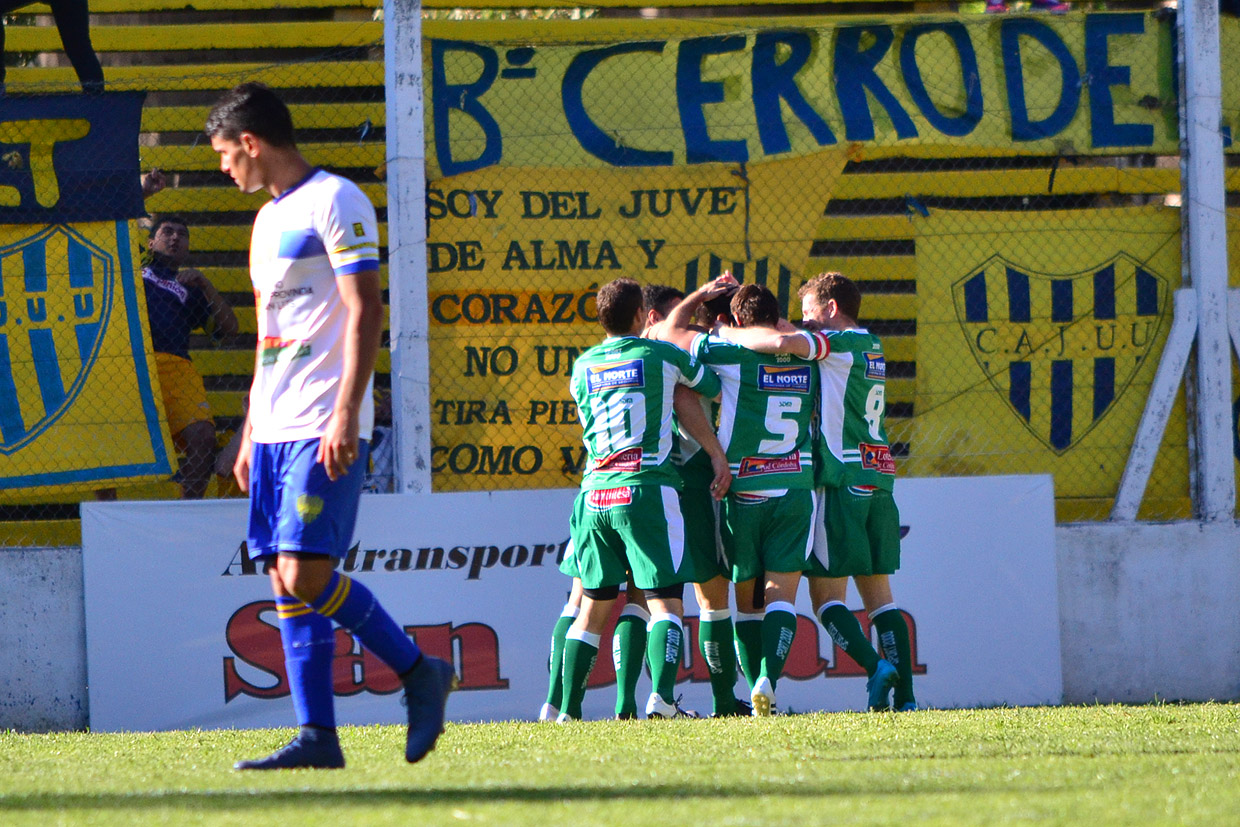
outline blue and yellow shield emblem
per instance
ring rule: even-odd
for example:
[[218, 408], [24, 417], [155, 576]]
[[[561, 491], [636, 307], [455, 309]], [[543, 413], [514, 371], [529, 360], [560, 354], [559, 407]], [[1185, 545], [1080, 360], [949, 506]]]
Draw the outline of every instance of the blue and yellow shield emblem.
[[1166, 316], [1170, 281], [1124, 253], [1081, 272], [1062, 274], [1038, 273], [996, 255], [951, 286], [955, 313], [968, 347], [990, 383], [1028, 430], [1056, 453], [1066, 453], [1112, 409], [1150, 353]]
[[67, 226], [56, 225], [0, 249], [0, 453], [8, 455], [22, 448], [57, 420], [72, 405], [98, 355], [113, 298], [116, 259]]

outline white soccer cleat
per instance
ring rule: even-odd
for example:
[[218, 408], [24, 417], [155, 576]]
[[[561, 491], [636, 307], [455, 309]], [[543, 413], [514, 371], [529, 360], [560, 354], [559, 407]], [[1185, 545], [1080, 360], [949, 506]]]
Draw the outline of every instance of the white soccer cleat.
[[658, 693], [651, 693], [645, 709], [647, 719], [699, 718], [702, 717], [695, 711], [683, 709], [679, 706], [679, 697], [674, 703], [666, 703]]
[[753, 717], [766, 717], [771, 715], [775, 704], [775, 692], [768, 677], [763, 676], [757, 681], [751, 694], [752, 711]]
[[548, 703], [544, 703], [540, 710], [537, 720], [541, 722], [551, 722], [556, 721], [560, 713], [557, 708]]

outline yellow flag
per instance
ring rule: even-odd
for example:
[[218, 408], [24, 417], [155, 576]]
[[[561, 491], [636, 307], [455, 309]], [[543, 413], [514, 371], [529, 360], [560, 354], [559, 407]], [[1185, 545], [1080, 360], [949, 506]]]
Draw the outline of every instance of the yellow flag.
[[[911, 475], [1054, 473], [1060, 519], [1105, 518], [1123, 472], [1172, 319], [1172, 293], [1180, 284], [1179, 212], [1164, 207], [1053, 212], [990, 213], [938, 211], [917, 222], [916, 252], [918, 285], [916, 397], [910, 456], [902, 468]], [[1187, 515], [1188, 496], [1185, 412], [1181, 401], [1172, 415], [1145, 499], [1147, 513]]]
[[0, 225], [0, 425], [0, 470], [5, 500], [23, 503], [51, 494], [63, 499], [67, 490], [86, 490], [170, 475], [171, 447], [150, 355], [144, 292], [134, 267], [138, 254], [131, 223], [121, 221], [46, 226]]

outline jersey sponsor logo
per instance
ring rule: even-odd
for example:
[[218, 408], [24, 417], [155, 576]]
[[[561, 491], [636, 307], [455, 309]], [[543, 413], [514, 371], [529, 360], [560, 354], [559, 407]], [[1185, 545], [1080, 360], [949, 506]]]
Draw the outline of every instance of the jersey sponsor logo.
[[187, 287], [181, 284], [174, 279], [165, 279], [155, 274], [151, 268], [143, 268], [142, 275], [145, 283], [170, 293], [177, 297], [178, 301], [182, 304], [185, 304], [189, 296], [189, 292]]
[[987, 380], [1027, 430], [1056, 453], [1063, 454], [1090, 432], [1112, 409], [1150, 355], [1165, 319], [1172, 281], [1126, 253], [1122, 253], [1080, 272], [1041, 274], [996, 254], [952, 284], [953, 307], [965, 342]]
[[631, 486], [623, 486], [616, 488], [591, 490], [587, 496], [587, 507], [594, 511], [604, 511], [614, 507], [629, 505], [633, 503], [633, 490]]
[[759, 365], [758, 376], [758, 386], [760, 390], [771, 392], [789, 392], [805, 394], [810, 393], [811, 369], [808, 365], [788, 366], [779, 366]]
[[864, 443], [859, 443], [858, 447], [861, 459], [862, 467], [868, 470], [874, 470], [884, 474], [896, 474], [896, 464], [890, 452], [889, 446]]
[[354, 222], [352, 225], [353, 234], [357, 237], [364, 237], [365, 233], [363, 224], [360, 222]]
[[610, 473], [629, 472], [635, 472], [640, 470], [642, 462], [642, 449], [638, 447], [632, 447], [614, 453], [596, 460], [593, 467], [595, 471], [601, 471]]
[[799, 452], [794, 452], [785, 456], [774, 458], [752, 457], [743, 457], [740, 463], [737, 478], [743, 478], [772, 474], [797, 473], [803, 469]]
[[865, 360], [865, 375], [867, 379], [885, 381], [886, 377], [886, 370], [884, 353], [878, 352], [864, 352], [863, 356]]
[[310, 343], [298, 340], [286, 340], [273, 337], [265, 337], [262, 341], [260, 348], [260, 364], [265, 367], [280, 362], [288, 362], [311, 355], [311, 348]]
[[631, 359], [598, 364], [587, 367], [587, 391], [591, 394], [607, 390], [626, 388], [638, 388], [644, 386], [644, 364], [641, 359]]

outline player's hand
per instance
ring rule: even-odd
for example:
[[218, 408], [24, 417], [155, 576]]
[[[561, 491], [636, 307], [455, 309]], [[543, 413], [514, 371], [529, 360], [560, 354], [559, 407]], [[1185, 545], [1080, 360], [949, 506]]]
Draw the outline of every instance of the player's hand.
[[[250, 471], [252, 452], [252, 444], [247, 432], [241, 440], [236, 459], [233, 464], [233, 475], [241, 492], [247, 494], [249, 493]], [[248, 424], [243, 424], [242, 428], [248, 430]]]
[[141, 185], [143, 198], [148, 198], [164, 189], [167, 184], [166, 179], [161, 170], [157, 168], [153, 168], [150, 172], [141, 177]]
[[706, 301], [734, 291], [739, 288], [740, 284], [731, 274], [730, 271], [725, 271], [722, 275], [704, 285], [700, 290]]
[[329, 479], [335, 481], [345, 475], [358, 457], [359, 445], [359, 424], [355, 413], [345, 410], [336, 410], [329, 421], [326, 433], [321, 438], [316, 460], [323, 464]]
[[176, 278], [177, 282], [185, 286], [190, 286], [195, 287], [201, 290], [205, 290], [209, 284], [204, 274], [199, 270], [195, 268], [181, 268], [178, 272]]
[[715, 474], [710, 487], [711, 496], [717, 501], [721, 501], [728, 491], [732, 480], [729, 463], [725, 455], [711, 456], [712, 469]]

